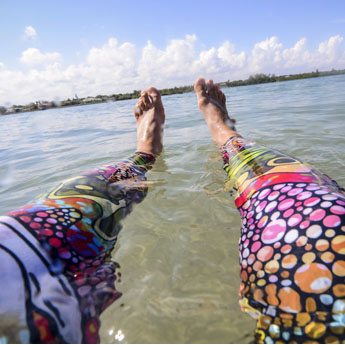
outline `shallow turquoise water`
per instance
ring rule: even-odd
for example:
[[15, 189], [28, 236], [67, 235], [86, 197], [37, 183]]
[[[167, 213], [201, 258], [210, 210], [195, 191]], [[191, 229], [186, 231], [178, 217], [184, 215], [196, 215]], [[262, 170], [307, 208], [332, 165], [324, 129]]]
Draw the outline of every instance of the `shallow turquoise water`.
[[[252, 341], [253, 320], [241, 312], [237, 304], [238, 276], [239, 272], [237, 246], [240, 224], [239, 216], [230, 196], [224, 190], [225, 177], [219, 153], [212, 143], [208, 130], [197, 108], [194, 93], [164, 97], [167, 118], [165, 132], [165, 149], [148, 176], [152, 184], [148, 196], [126, 219], [113, 255], [121, 266], [122, 282], [115, 286], [124, 295], [102, 314], [101, 342], [144, 343], [243, 343]], [[127, 157], [135, 150], [136, 136], [132, 109], [136, 100], [5, 116], [0, 118], [2, 136], [0, 148], [0, 209], [2, 213], [25, 204], [38, 194], [52, 187], [60, 181], [92, 167]], [[297, 157], [313, 165], [337, 180], [340, 185], [345, 186], [345, 75], [224, 89], [231, 115], [237, 119], [237, 127], [242, 135]]]

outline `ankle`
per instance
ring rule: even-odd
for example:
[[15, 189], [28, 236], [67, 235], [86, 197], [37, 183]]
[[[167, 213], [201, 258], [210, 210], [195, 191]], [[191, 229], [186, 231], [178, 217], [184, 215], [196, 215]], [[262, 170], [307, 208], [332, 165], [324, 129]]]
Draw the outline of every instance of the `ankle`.
[[211, 125], [212, 126], [209, 126], [212, 136], [213, 139], [218, 146], [223, 146], [229, 138], [237, 136], [239, 136], [239, 134], [233, 129], [224, 124], [223, 126], [219, 126], [215, 127]]

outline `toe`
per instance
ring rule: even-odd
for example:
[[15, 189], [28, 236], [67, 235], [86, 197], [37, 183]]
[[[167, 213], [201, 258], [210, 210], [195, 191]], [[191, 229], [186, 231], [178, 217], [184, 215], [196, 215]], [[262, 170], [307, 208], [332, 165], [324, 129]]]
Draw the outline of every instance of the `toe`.
[[214, 84], [213, 88], [216, 98], [219, 99], [220, 97], [220, 93], [221, 93], [219, 88], [217, 84]]
[[207, 90], [209, 94], [212, 93], [213, 95], [214, 91], [214, 83], [212, 79], [209, 79], [207, 82]]
[[210, 78], [207, 82], [207, 90], [210, 91], [213, 87], [213, 80], [211, 79]]
[[157, 107], [158, 106], [164, 107], [163, 106], [160, 93], [155, 87], [150, 87], [147, 91], [148, 95], [152, 100], [152, 104]]
[[203, 78], [198, 78], [195, 83], [194, 86], [194, 90], [197, 94], [202, 96], [206, 96], [206, 86], [205, 79]]
[[134, 109], [134, 115], [136, 119], [140, 119], [139, 118], [142, 114], [142, 110], [138, 107], [136, 106]]
[[149, 95], [147, 91], [142, 91], [141, 94], [140, 100], [141, 98], [143, 102], [146, 109], [146, 110], [150, 108], [152, 104], [151, 99], [150, 101]]
[[224, 106], [225, 106], [226, 102], [226, 97], [224, 93], [222, 91], [221, 93], [221, 101]]
[[134, 114], [137, 119], [142, 115], [145, 108], [145, 105], [143, 101], [142, 97], [141, 97], [136, 104], [136, 106], [134, 108]]
[[217, 87], [213, 82], [213, 80], [208, 80], [207, 85], [208, 90], [208, 94], [213, 98], [217, 99]]
[[220, 90], [218, 85], [214, 85], [214, 91], [217, 99], [222, 105], [223, 101], [223, 95], [224, 95], [222, 91]]
[[197, 96], [198, 102], [198, 106], [200, 107], [204, 106], [207, 102], [207, 90], [206, 83], [204, 78], [198, 78], [194, 85], [194, 90]]

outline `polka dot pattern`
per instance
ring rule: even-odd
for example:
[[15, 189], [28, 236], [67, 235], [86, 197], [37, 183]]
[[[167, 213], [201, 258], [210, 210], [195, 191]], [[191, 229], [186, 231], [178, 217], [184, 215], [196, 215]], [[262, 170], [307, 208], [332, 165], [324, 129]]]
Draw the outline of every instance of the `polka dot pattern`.
[[[131, 183], [127, 189], [124, 180], [145, 180], [144, 175], [154, 161], [154, 157], [144, 153], [138, 153], [123, 162], [100, 168], [73, 179], [64, 182], [55, 190], [51, 192], [45, 197], [41, 197], [32, 204], [8, 214], [28, 230], [41, 244], [45, 253], [50, 256], [52, 263], [50, 269], [59, 280], [62, 274], [67, 278], [69, 284], [64, 292], [69, 296], [72, 288], [79, 303], [80, 311], [71, 309], [71, 313], [77, 315], [81, 314], [82, 319], [80, 323], [83, 343], [99, 343], [100, 315], [107, 306], [122, 295], [115, 289], [115, 281], [121, 282], [121, 274], [118, 270], [119, 266], [111, 260], [110, 253], [114, 246], [119, 228], [119, 220], [127, 214], [132, 207], [133, 202], [139, 203], [146, 194], [146, 189], [141, 187], [134, 187]], [[58, 301], [53, 301], [54, 313], [50, 314], [45, 311], [45, 315], [39, 314], [37, 306], [32, 310], [27, 309], [23, 318], [28, 320], [28, 329], [38, 338], [29, 338], [36, 343], [61, 343], [66, 341], [59, 333], [59, 328], [55, 324], [62, 324], [63, 320], [58, 319], [66, 312], [60, 313]], [[37, 281], [36, 285], [41, 287], [36, 293], [43, 293], [43, 297], [36, 297], [49, 301], [50, 292], [45, 283]], [[113, 186], [121, 180], [121, 192], [109, 193], [109, 187]], [[27, 308], [33, 308], [34, 304], [30, 302]], [[79, 331], [73, 330], [65, 333], [75, 333]], [[250, 265], [255, 257], [251, 256]], [[28, 319], [34, 314], [34, 320]], [[34, 270], [28, 274], [35, 275]], [[249, 239], [245, 245], [249, 246]]]
[[[240, 300], [241, 308], [258, 319], [255, 339], [256, 343], [345, 343], [345, 191], [332, 179], [298, 160], [240, 137], [233, 137], [228, 140], [223, 147], [224, 168], [234, 188], [236, 205], [242, 217], [242, 231], [239, 244], [241, 277]], [[248, 237], [249, 232], [255, 232], [254, 236]]]
[[[239, 245], [241, 262], [250, 255], [251, 259], [241, 266], [241, 297], [248, 303], [263, 311], [262, 318], [269, 312], [270, 322], [277, 321], [276, 328], [267, 333], [267, 325], [260, 327], [260, 321], [256, 332], [263, 330], [257, 339], [267, 340], [267, 334], [272, 340], [279, 339], [286, 341], [291, 338], [291, 331], [286, 332], [284, 340], [281, 330], [282, 324], [287, 323], [287, 319], [281, 319], [279, 315], [302, 315], [299, 322], [295, 317], [290, 321], [301, 333], [300, 339], [322, 340], [324, 342], [334, 339], [339, 340], [339, 334], [332, 333], [324, 324], [324, 319], [312, 321], [309, 315], [314, 312], [329, 311], [338, 298], [345, 298], [345, 206], [338, 202], [345, 200], [345, 196], [341, 197], [325, 186], [314, 183], [286, 183], [272, 186], [256, 193], [245, 204], [247, 208], [240, 208], [242, 219], [242, 235]], [[246, 236], [251, 230], [256, 232], [255, 238]], [[253, 202], [261, 201], [254, 207]], [[345, 323], [343, 328], [345, 336]], [[303, 319], [304, 312], [307, 316]], [[272, 322], [267, 324], [273, 326]]]

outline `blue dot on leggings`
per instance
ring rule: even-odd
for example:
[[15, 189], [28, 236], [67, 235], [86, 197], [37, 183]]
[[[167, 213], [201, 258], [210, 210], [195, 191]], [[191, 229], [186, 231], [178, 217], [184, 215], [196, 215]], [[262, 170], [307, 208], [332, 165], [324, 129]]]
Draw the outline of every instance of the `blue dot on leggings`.
[[331, 305], [333, 302], [333, 297], [330, 295], [324, 294], [323, 293], [320, 297], [321, 302], [325, 305]]

